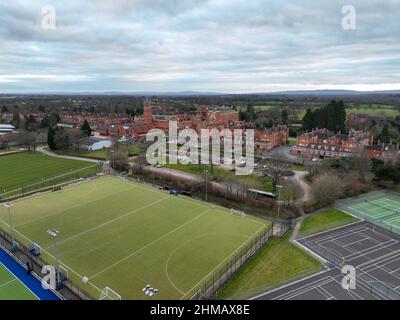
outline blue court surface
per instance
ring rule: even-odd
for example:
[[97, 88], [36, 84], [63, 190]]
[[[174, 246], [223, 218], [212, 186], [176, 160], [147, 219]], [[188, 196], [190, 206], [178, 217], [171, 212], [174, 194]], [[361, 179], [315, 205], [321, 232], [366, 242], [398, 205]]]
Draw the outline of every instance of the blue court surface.
[[60, 300], [59, 297], [50, 290], [46, 290], [42, 288], [41, 282], [32, 275], [28, 275], [25, 269], [4, 250], [0, 246], [0, 300]]

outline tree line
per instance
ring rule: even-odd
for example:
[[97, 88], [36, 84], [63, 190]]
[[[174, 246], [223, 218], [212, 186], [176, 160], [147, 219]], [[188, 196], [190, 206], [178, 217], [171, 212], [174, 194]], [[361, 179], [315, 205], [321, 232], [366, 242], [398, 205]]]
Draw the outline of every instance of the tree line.
[[345, 120], [346, 122], [346, 112], [344, 102], [340, 101], [332, 100], [329, 104], [324, 107], [315, 110], [307, 109], [306, 113], [302, 121], [302, 128], [307, 132], [317, 128], [325, 128], [335, 133], [342, 132], [346, 132]]

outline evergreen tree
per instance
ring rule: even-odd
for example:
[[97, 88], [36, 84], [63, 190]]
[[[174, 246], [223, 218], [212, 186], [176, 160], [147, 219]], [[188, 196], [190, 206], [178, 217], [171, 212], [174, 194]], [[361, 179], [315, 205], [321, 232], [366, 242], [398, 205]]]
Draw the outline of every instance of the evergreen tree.
[[89, 124], [87, 120], [85, 118], [85, 120], [81, 127], [81, 131], [87, 136], [90, 137], [91, 135], [91, 129]]
[[47, 141], [48, 145], [51, 150], [56, 150], [57, 148], [55, 141], [55, 135], [57, 130], [52, 127], [50, 127], [48, 128]]
[[16, 128], [18, 129], [20, 126], [20, 120], [21, 120], [18, 112], [14, 112], [13, 114], [12, 125]]
[[307, 109], [306, 113], [303, 118], [302, 121], [302, 126], [305, 131], [312, 131], [315, 127], [314, 114], [310, 108], [308, 109]]
[[33, 115], [29, 115], [25, 122], [25, 130], [30, 131], [35, 131], [37, 128], [37, 122]]
[[288, 113], [286, 109], [282, 110], [281, 116], [282, 118], [282, 123], [286, 125], [287, 123], [288, 125]]

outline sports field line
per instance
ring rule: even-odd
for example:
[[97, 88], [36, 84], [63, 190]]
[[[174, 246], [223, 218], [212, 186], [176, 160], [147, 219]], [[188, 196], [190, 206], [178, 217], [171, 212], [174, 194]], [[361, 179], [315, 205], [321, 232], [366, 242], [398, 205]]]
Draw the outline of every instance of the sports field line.
[[48, 176], [47, 178], [43, 178], [39, 181], [40, 180], [35, 180], [37, 181], [27, 185], [22, 185], [13, 189], [7, 191], [1, 194], [1, 196], [3, 196], [13, 192], [18, 191], [22, 188], [32, 187], [41, 183], [50, 181], [54, 179], [60, 178], [66, 176], [97, 166], [99, 165], [97, 164], [93, 164], [86, 167], [84, 167], [71, 171], [66, 172], [62, 174], [54, 176]]
[[[352, 207], [350, 207], [348, 208], [358, 213], [361, 217], [365, 217], [362, 219], [366, 220], [365, 219], [366, 216], [368, 219], [372, 219], [377, 220], [379, 219], [374, 219], [374, 216], [366, 212], [364, 212]], [[344, 212], [348, 213], [345, 211], [344, 211]], [[360, 218], [359, 216], [358, 218]]]
[[103, 199], [111, 197], [119, 193], [135, 189], [137, 187], [130, 187], [132, 188], [128, 188], [111, 193], [106, 196], [101, 198], [102, 199], [95, 199], [90, 201], [82, 202], [81, 201], [76, 205], [54, 212], [48, 215], [44, 216], [38, 218], [15, 226], [15, 228], [18, 228], [35, 222], [44, 219], [48, 218], [52, 216], [55, 216], [63, 212], [73, 209], [93, 203]]
[[223, 264], [229, 259], [235, 255], [237, 251], [241, 250], [243, 246], [247, 245], [247, 243], [265, 227], [267, 226], [263, 225], [243, 243], [235, 250], [230, 254], [220, 263], [214, 268], [204, 277], [197, 283], [188, 291], [187, 291], [185, 295], [180, 298], [180, 300], [182, 300], [189, 294], [198, 286], [203, 282]]
[[[63, 266], [69, 270], [67, 271], [70, 271], [81, 279], [83, 278], [83, 276], [71, 268], [61, 261], [60, 260], [60, 265]], [[16, 234], [18, 234], [27, 241], [29, 242], [27, 243], [34, 243], [34, 241], [30, 239], [25, 235], [20, 232], [14, 228], [13, 229]], [[56, 259], [55, 256], [45, 249], [42, 248], [43, 253], [44, 252], [50, 257], [55, 260]], [[88, 284], [100, 292], [103, 290], [99, 288], [95, 285], [89, 281]], [[0, 219], [0, 223], [1, 221], [2, 223], [10, 228], [10, 227], [7, 222], [3, 221], [5, 220]], [[3, 265], [10, 273], [12, 273], [7, 267]]]
[[[364, 204], [366, 205], [355, 207], [354, 206], [348, 207], [358, 212], [360, 212], [360, 210], [366, 215], [370, 216], [371, 217], [375, 217], [379, 218], [386, 215], [387, 215], [394, 211], [381, 207], [379, 208], [370, 204]], [[386, 210], [383, 212], [381, 212], [381, 210]]]
[[137, 250], [136, 250], [127, 256], [123, 258], [90, 277], [89, 279], [93, 279], [103, 273], [119, 264], [140, 252], [157, 242], [173, 233], [194, 221], [205, 215], [210, 209], [207, 209], [198, 215], [179, 226], [173, 229], [156, 239], [147, 244], [141, 248]]
[[15, 278], [7, 282], [0, 285], [0, 288], [4, 287], [11, 283], [15, 282], [17, 279]]
[[[127, 212], [113, 219], [107, 221], [77, 234], [58, 242], [58, 245], [61, 245], [69, 241], [91, 232], [101, 228], [105, 226], [121, 219], [132, 214], [143, 210], [153, 206], [169, 198], [169, 196], [167, 196], [149, 204], [133, 210]], [[50, 250], [50, 247], [46, 248]]]
[[[214, 208], [218, 210], [217, 212], [229, 215], [231, 215], [227, 208], [217, 204], [206, 202], [202, 200], [194, 198], [188, 198], [184, 196], [182, 196], [178, 197], [182, 200], [192, 204], [195, 203], [205, 208], [210, 208], [212, 204], [213, 208], [212, 209]], [[160, 190], [157, 188], [152, 186], [146, 185], [136, 181], [131, 178], [129, 178], [117, 176], [117, 178], [124, 182], [128, 184], [131, 184], [148, 189], [148, 190], [162, 194], [166, 193], [165, 192]], [[247, 215], [248, 221], [251, 221], [259, 225], [266, 225], [261, 222], [257, 221], [256, 218], [252, 217], [251, 215]], [[238, 216], [238, 218], [244, 218], [239, 216]]]
[[15, 280], [22, 284], [23, 287], [31, 293], [32, 293], [33, 296], [38, 300], [40, 300], [40, 298], [28, 287], [11, 271], [8, 267], [1, 262], [0, 261], [0, 266], [2, 266], [14, 277], [14, 281]]
[[197, 240], [205, 236], [217, 235], [226, 234], [237, 235], [243, 237], [244, 237], [248, 236], [242, 233], [234, 232], [215, 232], [213, 233], [205, 233], [197, 236], [186, 241], [182, 243], [173, 250], [169, 256], [165, 264], [165, 273], [168, 280], [171, 285], [178, 291], [185, 296], [185, 292], [184, 292], [177, 287], [170, 278], [168, 271], [168, 268], [169, 262], [172, 256], [180, 249], [189, 243], [189, 242]]

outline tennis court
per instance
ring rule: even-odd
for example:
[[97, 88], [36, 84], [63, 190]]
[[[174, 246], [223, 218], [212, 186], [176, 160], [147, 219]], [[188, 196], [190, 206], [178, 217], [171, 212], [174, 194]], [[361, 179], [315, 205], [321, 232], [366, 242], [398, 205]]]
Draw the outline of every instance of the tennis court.
[[[367, 222], [363, 221], [336, 229], [311, 236], [298, 240], [298, 244], [302, 246], [325, 261], [327, 267], [326, 271], [300, 280], [253, 298], [263, 300], [279, 299], [290, 300], [400, 300], [400, 236]], [[343, 266], [353, 266], [355, 270], [356, 287], [352, 289], [345, 289], [342, 285], [344, 277]]]
[[349, 200], [345, 202], [340, 202], [337, 206], [337, 208], [361, 218], [398, 234], [400, 234], [400, 195], [388, 192], [384, 193], [374, 193], [361, 197]]

